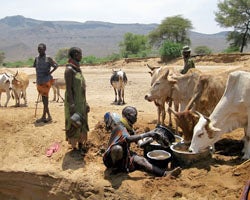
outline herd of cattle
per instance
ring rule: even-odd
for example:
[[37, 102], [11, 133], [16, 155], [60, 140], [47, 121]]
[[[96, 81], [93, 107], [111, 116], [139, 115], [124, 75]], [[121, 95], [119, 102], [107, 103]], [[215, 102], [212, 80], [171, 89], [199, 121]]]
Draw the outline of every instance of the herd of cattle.
[[[171, 114], [174, 114], [176, 122], [176, 130], [178, 133], [178, 127], [181, 127], [184, 138], [184, 142], [190, 143], [190, 151], [197, 153], [211, 146], [220, 139], [221, 134], [228, 132], [240, 127], [244, 128], [245, 135], [243, 139], [244, 143], [243, 154], [243, 159], [250, 159], [250, 126], [247, 125], [250, 120], [250, 73], [245, 71], [225, 72], [218, 74], [205, 74], [195, 68], [189, 70], [187, 74], [183, 75], [167, 67], [152, 67], [148, 65], [151, 76], [151, 87], [149, 91], [145, 96], [145, 100], [152, 102], [157, 106], [158, 116], [157, 123], [164, 125], [166, 114], [165, 105], [168, 104], [169, 121], [169, 125], [172, 126], [172, 121]], [[115, 101], [118, 104], [124, 104], [124, 88], [127, 82], [127, 75], [121, 70], [114, 71], [110, 81], [115, 91]], [[119, 97], [117, 101], [117, 92]], [[172, 109], [172, 103], [174, 108]]]
[[[244, 143], [244, 147], [242, 151], [244, 154], [243, 159], [250, 159], [250, 126], [247, 125], [250, 120], [250, 73], [243, 71], [223, 72], [219, 74], [205, 74], [195, 68], [189, 70], [187, 74], [182, 74], [167, 67], [153, 67], [149, 66], [151, 77], [151, 87], [145, 96], [145, 100], [152, 102], [157, 106], [158, 114], [157, 123], [164, 125], [166, 114], [165, 105], [168, 105], [169, 121], [169, 125], [172, 126], [172, 120], [171, 115], [175, 115], [176, 127], [178, 133], [178, 127], [182, 129], [184, 141], [191, 144], [189, 150], [196, 153], [212, 145], [220, 139], [221, 134], [228, 132], [240, 127], [244, 128], [245, 135], [243, 139]], [[20, 72], [14, 74], [6, 73], [0, 74], [0, 107], [1, 105], [1, 93], [6, 92], [7, 98], [4, 106], [6, 107], [11, 96], [16, 100], [16, 106], [20, 106], [20, 100], [22, 97], [27, 105], [26, 90], [29, 84], [29, 79], [26, 73]], [[128, 80], [125, 72], [121, 70], [114, 71], [110, 79], [110, 84], [113, 86], [115, 94], [115, 102], [118, 104], [125, 104], [124, 95], [124, 89]], [[63, 97], [60, 94], [60, 89], [65, 89], [65, 83], [64, 79], [55, 79], [54, 83], [52, 87], [54, 92], [54, 101], [59, 100], [59, 96], [63, 101]]]
[[[165, 67], [156, 68], [148, 66], [151, 71], [150, 73], [152, 77], [151, 82], [151, 87], [149, 91], [145, 96], [145, 99], [149, 101], [154, 101], [158, 108], [158, 123], [164, 124], [165, 116], [165, 102], [167, 102], [169, 106], [169, 114], [173, 113], [175, 117], [177, 126], [176, 130], [180, 127], [184, 135], [185, 142], [189, 143], [191, 142], [189, 150], [195, 153], [199, 152], [211, 146], [220, 139], [221, 134], [228, 132], [240, 127], [244, 128], [245, 135], [243, 139], [244, 143], [243, 154], [244, 152], [243, 159], [250, 159], [250, 126], [247, 125], [250, 120], [250, 73], [244, 71], [224, 72], [220, 74], [205, 74], [196, 69], [190, 69], [187, 74], [182, 75], [177, 72]], [[172, 101], [174, 105], [174, 109], [171, 109]], [[170, 125], [172, 124], [170, 115], [169, 120]], [[162, 119], [160, 122], [160, 115], [162, 114]]]
[[[29, 84], [29, 78], [27, 74], [23, 72], [18, 72], [17, 70], [16, 74], [11, 73], [6, 71], [7, 72], [1, 73], [0, 74], [0, 106], [2, 106], [1, 103], [1, 95], [4, 91], [6, 94], [6, 101], [3, 107], [7, 107], [9, 101], [11, 97], [16, 100], [15, 101], [15, 106], [18, 107], [20, 106], [20, 101], [23, 97], [24, 101], [24, 105], [27, 105], [27, 102], [26, 91]], [[57, 101], [58, 102], [60, 97], [63, 101], [64, 100], [62, 96], [60, 94], [60, 89], [65, 89], [65, 80], [62, 78], [57, 78], [59, 79], [54, 79], [54, 81], [52, 85], [53, 92], [54, 94], [53, 101]]]

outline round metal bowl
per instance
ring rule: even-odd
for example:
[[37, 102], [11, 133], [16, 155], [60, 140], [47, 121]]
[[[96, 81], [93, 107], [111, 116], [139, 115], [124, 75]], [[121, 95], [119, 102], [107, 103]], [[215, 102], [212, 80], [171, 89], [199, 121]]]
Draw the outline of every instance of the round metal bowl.
[[[154, 140], [143, 147], [144, 151], [144, 157], [146, 157], [148, 152], [155, 150], [160, 150], [171, 151], [169, 146], [168, 148], [162, 146], [157, 142]], [[171, 144], [173, 144], [184, 141], [184, 140], [181, 136], [175, 135], [175, 142]], [[141, 142], [145, 142], [149, 141], [149, 138], [145, 137], [147, 138], [143, 138], [141, 141]]]
[[206, 149], [201, 152], [197, 153], [189, 152], [188, 147], [189, 149], [189, 144], [187, 144], [183, 142], [177, 142], [179, 143], [173, 144], [170, 147], [173, 157], [173, 162], [177, 161], [180, 165], [187, 166], [192, 164], [201, 160], [207, 159], [211, 159], [212, 155], [210, 147]]
[[151, 164], [155, 165], [161, 168], [166, 168], [168, 164], [171, 159], [171, 154], [168, 152], [164, 150], [154, 150], [147, 153], [147, 158]]

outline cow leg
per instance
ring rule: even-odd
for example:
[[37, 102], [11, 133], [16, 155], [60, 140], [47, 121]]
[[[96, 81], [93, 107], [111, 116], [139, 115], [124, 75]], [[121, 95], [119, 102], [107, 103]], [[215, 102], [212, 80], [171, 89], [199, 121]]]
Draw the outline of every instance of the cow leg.
[[122, 97], [122, 104], [125, 104], [124, 95], [124, 88], [122, 88], [121, 91], [122, 95], [121, 93]]
[[52, 86], [53, 92], [53, 101], [56, 101], [56, 90], [55, 86]]
[[6, 91], [7, 99], [6, 100], [5, 107], [7, 107], [7, 105], [11, 97], [10, 92], [11, 91]]
[[243, 155], [242, 159], [250, 159], [250, 124], [249, 126], [250, 120], [250, 109], [248, 112], [248, 124], [246, 128], [244, 128], [245, 135], [243, 140], [244, 142], [244, 147], [242, 151], [244, 153], [244, 157]]
[[117, 102], [117, 92], [115, 88], [114, 89], [115, 94], [115, 98], [114, 102]]
[[122, 102], [121, 95], [121, 89], [118, 89], [118, 104], [119, 106]]
[[24, 100], [24, 104], [27, 105], [27, 100], [26, 91], [23, 91], [22, 94]]
[[[169, 126], [172, 127], [172, 115], [170, 114], [172, 114], [170, 110], [168, 108], [169, 122]], [[172, 99], [168, 99], [168, 107], [172, 107]]]
[[[58, 95], [62, 100], [64, 103], [64, 99], [60, 94], [60, 88], [58, 88]], [[59, 98], [58, 97], [58, 99], [59, 99]]]

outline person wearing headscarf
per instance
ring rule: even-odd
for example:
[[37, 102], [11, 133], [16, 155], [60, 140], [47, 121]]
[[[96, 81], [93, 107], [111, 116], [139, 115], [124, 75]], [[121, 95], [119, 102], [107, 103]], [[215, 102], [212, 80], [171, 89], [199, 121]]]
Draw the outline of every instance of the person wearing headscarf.
[[137, 108], [130, 106], [126, 106], [122, 111], [122, 117], [115, 113], [111, 113], [109, 112], [105, 113], [104, 118], [106, 129], [111, 131], [110, 140], [109, 138], [108, 146], [103, 156], [103, 162], [106, 167], [111, 169], [116, 172], [124, 172], [128, 173], [137, 170], [143, 170], [153, 174], [157, 176], [165, 176], [169, 175], [174, 176], [178, 176], [181, 172], [181, 168], [177, 167], [171, 171], [164, 170], [152, 164], [145, 158], [136, 154], [136, 153], [130, 150], [130, 144], [133, 142], [137, 142], [142, 139], [148, 137], [154, 137], [157, 135], [153, 132], [148, 132], [140, 134], [136, 134], [132, 135], [129, 133], [134, 133], [133, 129], [133, 125], [137, 120]]
[[185, 74], [187, 73], [189, 69], [194, 68], [195, 68], [195, 65], [192, 59], [191, 58], [191, 48], [188, 46], [184, 46], [182, 50], [182, 53], [184, 61], [184, 67], [181, 71], [181, 74]]
[[[36, 123], [40, 123], [42, 122], [46, 123], [52, 121], [52, 118], [49, 109], [49, 91], [53, 83], [53, 78], [51, 74], [58, 68], [58, 64], [49, 56], [46, 55], [46, 46], [43, 42], [38, 45], [38, 50], [39, 54], [35, 59], [33, 66], [36, 70], [36, 77], [37, 89], [39, 93], [42, 97], [43, 107], [43, 113], [41, 118], [36, 120]], [[52, 70], [50, 69], [53, 68]], [[46, 117], [47, 114], [47, 119]]]
[[66, 139], [73, 149], [77, 151], [77, 144], [79, 150], [81, 154], [85, 154], [86, 150], [87, 134], [89, 130], [88, 121], [88, 113], [90, 109], [86, 99], [86, 85], [84, 77], [80, 68], [80, 62], [82, 58], [82, 50], [77, 47], [70, 48], [68, 53], [69, 57], [68, 63], [67, 63], [64, 75], [66, 85], [65, 98], [64, 107], [65, 105], [65, 121]]

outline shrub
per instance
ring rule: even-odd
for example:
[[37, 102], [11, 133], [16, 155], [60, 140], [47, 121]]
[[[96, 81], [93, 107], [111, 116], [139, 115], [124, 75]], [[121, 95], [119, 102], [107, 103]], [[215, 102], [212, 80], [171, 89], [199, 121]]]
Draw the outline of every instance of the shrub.
[[197, 46], [194, 50], [195, 54], [202, 55], [208, 55], [212, 53], [212, 50], [210, 49], [206, 46]]
[[169, 41], [165, 41], [162, 45], [160, 49], [160, 53], [162, 61], [167, 62], [165, 61], [169, 61], [173, 59], [181, 56], [181, 50], [183, 45], [178, 43], [176, 43]]

